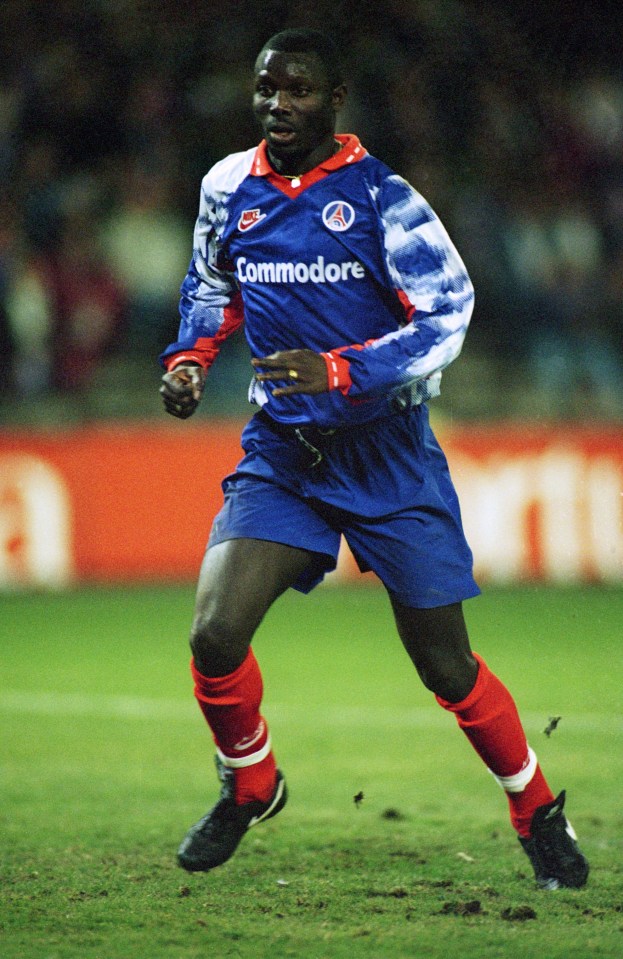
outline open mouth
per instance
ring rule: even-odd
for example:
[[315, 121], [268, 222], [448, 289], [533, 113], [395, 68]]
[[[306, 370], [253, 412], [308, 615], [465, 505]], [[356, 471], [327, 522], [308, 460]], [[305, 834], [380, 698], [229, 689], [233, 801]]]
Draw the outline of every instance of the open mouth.
[[272, 142], [285, 144], [291, 142], [296, 136], [295, 131], [291, 128], [286, 126], [278, 125], [268, 129], [267, 134]]

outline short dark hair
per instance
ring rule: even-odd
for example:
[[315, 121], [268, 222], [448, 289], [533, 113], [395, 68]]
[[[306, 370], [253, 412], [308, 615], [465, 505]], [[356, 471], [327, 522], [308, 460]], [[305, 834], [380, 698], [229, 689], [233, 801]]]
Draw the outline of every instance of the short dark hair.
[[338, 47], [330, 37], [318, 30], [301, 28], [302, 29], [287, 29], [276, 34], [267, 41], [258, 55], [258, 60], [267, 49], [290, 53], [314, 53], [322, 63], [331, 87], [334, 88], [344, 81], [344, 72]]

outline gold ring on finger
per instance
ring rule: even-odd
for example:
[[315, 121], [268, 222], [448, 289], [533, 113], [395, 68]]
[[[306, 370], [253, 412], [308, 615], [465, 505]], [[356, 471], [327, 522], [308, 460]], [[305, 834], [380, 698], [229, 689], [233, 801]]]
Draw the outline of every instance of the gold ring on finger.
[[288, 375], [291, 380], [297, 380], [299, 375], [297, 371], [293, 369], [288, 370]]

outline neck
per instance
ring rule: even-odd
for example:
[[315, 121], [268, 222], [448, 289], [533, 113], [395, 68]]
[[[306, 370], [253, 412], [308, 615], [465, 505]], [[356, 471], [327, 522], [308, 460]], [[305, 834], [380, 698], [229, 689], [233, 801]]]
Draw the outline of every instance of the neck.
[[302, 156], [278, 157], [267, 147], [267, 154], [271, 165], [276, 172], [285, 177], [299, 177], [312, 170], [320, 164], [326, 161], [341, 149], [342, 144], [331, 135], [330, 139], [325, 141], [311, 152]]

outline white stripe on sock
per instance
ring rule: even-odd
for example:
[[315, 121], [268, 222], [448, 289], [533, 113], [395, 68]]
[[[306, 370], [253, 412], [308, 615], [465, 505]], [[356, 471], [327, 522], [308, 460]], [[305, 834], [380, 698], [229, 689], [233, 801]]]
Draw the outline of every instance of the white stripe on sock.
[[498, 783], [507, 793], [515, 793], [522, 792], [533, 778], [537, 768], [537, 759], [536, 755], [532, 749], [528, 746], [528, 761], [525, 767], [516, 774], [511, 776], [498, 776], [490, 770]]
[[268, 735], [265, 745], [259, 750], [244, 757], [232, 757], [226, 756], [217, 746], [216, 751], [219, 758], [225, 767], [236, 769], [251, 766], [261, 762], [269, 755], [272, 747], [270, 735]]

